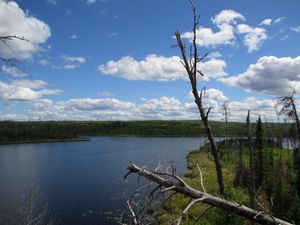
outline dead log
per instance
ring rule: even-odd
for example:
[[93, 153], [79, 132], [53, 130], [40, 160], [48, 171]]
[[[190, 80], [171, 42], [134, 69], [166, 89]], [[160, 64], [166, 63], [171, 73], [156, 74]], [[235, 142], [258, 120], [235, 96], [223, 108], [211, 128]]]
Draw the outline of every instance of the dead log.
[[146, 168], [141, 168], [134, 164], [130, 164], [127, 168], [129, 172], [126, 176], [127, 177], [130, 173], [134, 173], [144, 177], [151, 181], [156, 182], [159, 186], [165, 190], [170, 190], [174, 192], [182, 194], [195, 200], [197, 200], [193, 202], [201, 202], [221, 209], [233, 214], [241, 216], [251, 221], [256, 222], [261, 224], [274, 225], [293, 225], [290, 223], [274, 217], [266, 212], [262, 211], [258, 211], [238, 203], [217, 197], [204, 192], [202, 192], [193, 188], [187, 184], [179, 177], [173, 174], [167, 174], [157, 173]]

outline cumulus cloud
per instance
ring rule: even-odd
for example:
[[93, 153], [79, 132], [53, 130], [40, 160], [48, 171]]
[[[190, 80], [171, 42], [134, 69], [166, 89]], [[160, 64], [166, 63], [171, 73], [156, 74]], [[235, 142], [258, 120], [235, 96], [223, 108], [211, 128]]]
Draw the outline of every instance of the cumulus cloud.
[[290, 27], [291, 30], [295, 32], [300, 33], [300, 26], [296, 27]]
[[[160, 56], [154, 54], [147, 56], [144, 60], [138, 61], [132, 57], [128, 56], [124, 57], [117, 61], [111, 60], [104, 64], [98, 66], [98, 70], [102, 73], [120, 77], [130, 80], [149, 80], [162, 81], [182, 79], [187, 79], [186, 72], [184, 68], [180, 63], [180, 58], [177, 56], [168, 57]], [[225, 61], [218, 59], [212, 59], [205, 62], [199, 62], [199, 68], [205, 75], [205, 79], [222, 77], [227, 75], [225, 71], [226, 65]]]
[[[37, 119], [41, 118], [47, 120], [53, 119], [60, 120], [70, 119], [79, 120], [128, 120], [151, 119], [199, 119], [199, 113], [195, 103], [191, 101], [186, 103], [182, 102], [175, 98], [163, 96], [163, 97], [146, 100], [145, 98], [139, 105], [134, 103], [113, 98], [97, 98], [93, 99], [87, 98], [72, 99], [65, 101], [54, 102], [48, 99], [38, 99], [28, 102], [30, 107], [26, 116], [32, 119]], [[251, 110], [251, 118], [254, 122], [260, 115], [268, 121], [276, 120], [275, 103], [273, 99], [260, 99], [253, 97], [248, 97], [239, 101], [229, 101], [228, 109], [230, 121], [245, 121], [246, 116], [249, 109]], [[225, 101], [229, 100], [221, 90], [215, 89], [207, 89], [204, 96], [205, 107], [212, 107], [210, 115], [210, 120], [220, 120], [224, 119], [222, 105]]]
[[53, 89], [47, 89], [43, 88], [47, 85], [44, 81], [40, 80], [15, 80], [9, 84], [4, 82], [0, 81], [0, 99], [12, 100], [27, 101], [33, 100], [41, 98], [45, 95], [52, 95], [61, 94], [63, 90]]
[[133, 57], [127, 56], [121, 58], [120, 60], [116, 61], [111, 60], [104, 64], [98, 66], [99, 72], [116, 76], [131, 80], [158, 80], [162, 81], [169, 80], [176, 80], [184, 77], [184, 69], [180, 63], [180, 58], [176, 56], [170, 57], [158, 56], [153, 54], [146, 57], [145, 60], [137, 61]]
[[[197, 29], [196, 43], [201, 46], [212, 47], [216, 47], [219, 45], [229, 45], [233, 44], [234, 39], [235, 39], [233, 26], [229, 25], [230, 24], [223, 23], [218, 26], [220, 31], [214, 32], [211, 28], [207, 28], [201, 27]], [[191, 32], [187, 32], [182, 34], [182, 38], [185, 38], [190, 40], [191, 41], [193, 37], [193, 33]]]
[[9, 75], [13, 77], [18, 78], [26, 77], [27, 75], [26, 73], [17, 67], [16, 66], [12, 66], [2, 65], [0, 72], [4, 73], [5, 74]]
[[121, 101], [113, 98], [92, 99], [90, 98], [81, 98], [79, 99], [72, 99], [66, 102], [65, 101], [65, 106], [73, 109], [82, 110], [125, 110], [133, 107], [134, 105], [133, 103]]
[[237, 19], [242, 20], [246, 20], [244, 16], [239, 13], [234, 11], [230, 9], [225, 9], [227, 10], [223, 10], [213, 18], [212, 17], [212, 21], [213, 23], [218, 25], [224, 23], [230, 24], [231, 23], [236, 23], [236, 21]]
[[255, 64], [251, 64], [245, 72], [236, 76], [225, 78], [221, 78], [220, 80], [229, 85], [234, 86], [239, 86], [244, 88], [249, 91], [253, 91], [273, 95], [280, 95], [288, 93], [293, 89], [300, 89], [300, 56], [294, 58], [288, 57], [278, 58], [274, 56], [266, 56], [258, 59], [258, 60]]
[[[220, 14], [215, 15], [212, 19], [213, 24], [215, 24], [219, 30], [215, 32], [210, 28], [206, 28], [202, 27], [198, 28], [197, 31], [196, 43], [201, 46], [211, 47], [215, 47], [219, 45], [232, 45], [235, 39], [234, 31], [234, 27], [231, 25], [236, 23], [237, 20], [245, 20], [244, 16], [232, 10], [224, 10], [219, 13]], [[186, 38], [190, 40], [194, 39], [193, 38], [193, 33], [191, 32], [186, 32], [182, 34], [182, 38]]]
[[[210, 47], [214, 48], [221, 45], [231, 45], [235, 44], [236, 38], [236, 34], [243, 35], [244, 45], [248, 47], [248, 53], [259, 49], [264, 40], [268, 37], [265, 29], [258, 27], [252, 27], [246, 24], [238, 24], [237, 26], [238, 21], [246, 21], [245, 17], [241, 14], [232, 10], [228, 9], [222, 11], [211, 19], [213, 24], [217, 27], [218, 31], [215, 31], [211, 28], [199, 27], [197, 30], [196, 43], [201, 46]], [[182, 34], [182, 38], [185, 38], [192, 42], [193, 38], [193, 32], [186, 32]], [[269, 25], [273, 22], [271, 19], [264, 19], [259, 25]]]
[[29, 15], [22, 10], [16, 2], [12, 1], [8, 1], [0, 0], [0, 35], [14, 35], [22, 37], [30, 41], [25, 41], [14, 39], [10, 41], [0, 42], [0, 56], [4, 58], [13, 58], [24, 59], [32, 57], [33, 54], [42, 48], [42, 44], [46, 42], [51, 35], [50, 27], [42, 21], [34, 17]]
[[269, 26], [272, 24], [272, 19], [269, 18], [264, 20], [258, 25], [262, 25]]
[[244, 34], [244, 45], [248, 47], [248, 52], [252, 52], [253, 51], [258, 50], [261, 45], [267, 38], [268, 37], [264, 28], [256, 27], [254, 28], [248, 25], [244, 24], [240, 24], [237, 27], [237, 29], [238, 33], [243, 34]]

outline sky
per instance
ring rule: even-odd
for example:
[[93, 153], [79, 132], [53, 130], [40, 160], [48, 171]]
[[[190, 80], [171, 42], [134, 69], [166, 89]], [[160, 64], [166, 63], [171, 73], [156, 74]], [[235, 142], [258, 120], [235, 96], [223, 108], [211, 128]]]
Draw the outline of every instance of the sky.
[[[193, 19], [190, 3], [186, 0], [40, 0], [22, 0], [14, 1], [0, 0], [0, 36], [15, 35], [25, 40], [14, 39], [0, 42], [0, 57], [4, 59], [14, 59], [18, 61], [8, 62], [0, 61], [0, 120], [158, 120], [199, 119], [199, 114], [190, 91], [191, 89], [186, 72], [180, 62], [180, 50], [175, 47], [174, 31], [179, 30], [186, 45], [191, 43]], [[198, 66], [204, 75], [198, 79], [198, 90], [205, 89], [204, 99], [205, 107], [211, 107], [210, 119], [224, 121], [223, 104], [227, 102], [230, 121], [245, 121], [247, 110], [251, 110], [252, 120], [256, 121], [260, 114], [265, 121], [276, 121], [275, 98], [299, 90], [300, 84], [300, 27], [300, 0], [205, 0], [194, 0], [200, 18], [196, 39], [199, 55], [209, 54]]]

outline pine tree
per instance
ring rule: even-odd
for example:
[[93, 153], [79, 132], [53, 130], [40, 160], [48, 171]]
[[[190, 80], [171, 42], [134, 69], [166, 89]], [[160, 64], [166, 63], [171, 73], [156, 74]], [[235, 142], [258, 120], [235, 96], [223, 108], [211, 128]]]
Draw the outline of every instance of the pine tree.
[[263, 172], [264, 172], [263, 168], [264, 156], [263, 151], [264, 133], [263, 131], [261, 118], [260, 115], [257, 121], [256, 128], [255, 151], [254, 154], [254, 166], [256, 182], [255, 182], [257, 187], [261, 186], [263, 182], [264, 175]]

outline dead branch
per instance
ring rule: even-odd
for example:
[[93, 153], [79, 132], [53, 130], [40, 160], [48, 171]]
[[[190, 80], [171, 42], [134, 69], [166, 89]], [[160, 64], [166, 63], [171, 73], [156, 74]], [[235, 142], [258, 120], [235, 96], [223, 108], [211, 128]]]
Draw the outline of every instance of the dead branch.
[[261, 224], [274, 225], [293, 225], [290, 223], [274, 217], [273, 218], [268, 214], [264, 212], [255, 210], [241, 204], [224, 199], [199, 191], [195, 189], [188, 185], [184, 185], [176, 180], [172, 180], [167, 176], [163, 176], [158, 174], [154, 171], [149, 170], [144, 168], [141, 168], [133, 164], [130, 164], [127, 169], [132, 173], [134, 173], [144, 177], [158, 184], [163, 188], [169, 188], [175, 186], [171, 189], [176, 193], [180, 193], [195, 200], [193, 202], [189, 207], [186, 207], [187, 211], [191, 206], [197, 202], [201, 202], [224, 210], [229, 212], [233, 214], [241, 216], [247, 219]]
[[206, 112], [202, 99], [202, 90], [200, 96], [197, 87], [197, 74], [199, 73], [203, 76], [202, 72], [197, 69], [197, 64], [205, 58], [207, 54], [200, 58], [199, 59], [197, 46], [196, 42], [197, 36], [197, 26], [199, 23], [199, 18], [196, 14], [196, 8], [192, 0], [189, 1], [192, 7], [193, 15], [193, 38], [192, 43], [190, 46], [189, 58], [187, 55], [186, 49], [186, 45], [182, 41], [180, 32], [177, 30], [175, 33], [176, 38], [178, 47], [180, 48], [182, 59], [181, 63], [182, 63], [188, 75], [191, 84], [192, 90], [193, 95], [200, 114], [201, 119], [204, 125], [208, 138], [210, 142], [211, 150], [214, 159], [219, 187], [220, 194], [224, 196], [224, 184], [223, 180], [222, 167], [220, 157], [220, 153], [216, 143], [214, 139], [212, 131], [208, 121], [208, 116], [210, 111], [210, 107]]
[[195, 166], [197, 166], [200, 176], [200, 180], [201, 186], [204, 192], [206, 193], [206, 191], [203, 183], [203, 179], [202, 172], [198, 164]]

